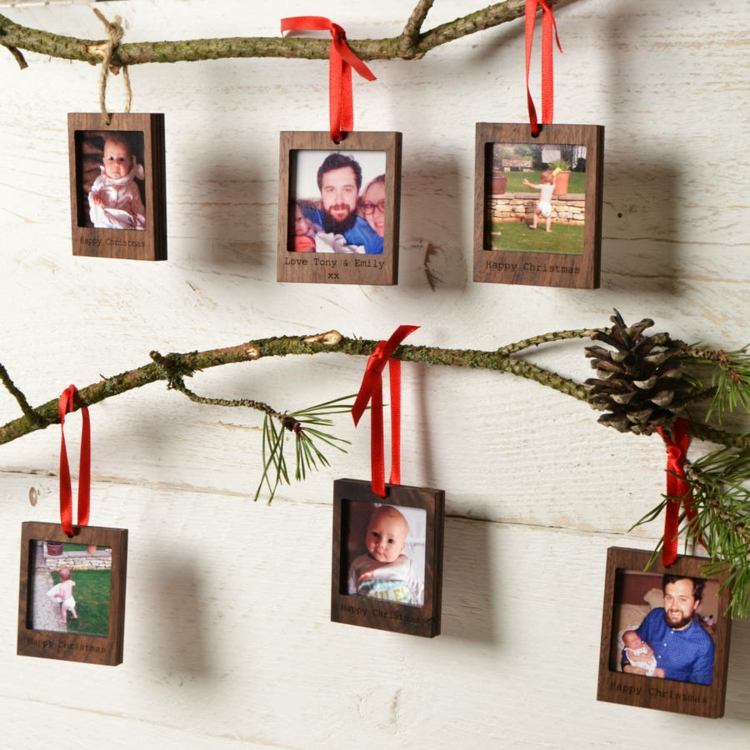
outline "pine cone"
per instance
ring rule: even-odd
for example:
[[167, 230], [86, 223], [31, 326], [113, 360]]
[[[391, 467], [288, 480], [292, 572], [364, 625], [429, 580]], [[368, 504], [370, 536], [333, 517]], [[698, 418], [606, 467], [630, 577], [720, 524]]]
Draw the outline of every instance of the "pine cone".
[[584, 384], [590, 392], [589, 401], [593, 408], [606, 412], [597, 420], [602, 424], [613, 427], [619, 431], [650, 435], [659, 427], [670, 428], [677, 417], [683, 415], [687, 392], [687, 387], [682, 377], [681, 362], [681, 350], [675, 346], [667, 333], [659, 333], [649, 336], [643, 334], [644, 330], [654, 325], [654, 320], [645, 319], [633, 326], [627, 327], [616, 309], [610, 320], [614, 323], [610, 333], [599, 331], [592, 338], [614, 347], [614, 351], [600, 346], [586, 347], [586, 356], [592, 358], [592, 366], [597, 372], [597, 377], [586, 380]]

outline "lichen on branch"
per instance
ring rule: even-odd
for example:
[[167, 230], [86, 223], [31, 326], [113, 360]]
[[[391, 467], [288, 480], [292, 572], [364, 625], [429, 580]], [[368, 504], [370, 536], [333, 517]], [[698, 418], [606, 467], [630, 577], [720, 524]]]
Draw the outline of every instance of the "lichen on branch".
[[[232, 58], [259, 58], [266, 57], [325, 60], [329, 56], [330, 41], [325, 39], [278, 37], [238, 37], [146, 42], [126, 42], [119, 44], [112, 54], [111, 63], [114, 67], [151, 63], [164, 63]], [[434, 0], [419, 0], [410, 14], [400, 35], [388, 38], [347, 40], [354, 52], [363, 60], [418, 59], [434, 48], [467, 35], [498, 26], [524, 16], [525, 0], [506, 0], [468, 14], [424, 32], [422, 27]], [[6, 46], [23, 68], [21, 49], [47, 56], [98, 64], [107, 41], [61, 35], [24, 26], [0, 13], [0, 45]], [[559, 4], [561, 0], [548, 0], [550, 5]], [[333, 19], [343, 23], [346, 19]]]

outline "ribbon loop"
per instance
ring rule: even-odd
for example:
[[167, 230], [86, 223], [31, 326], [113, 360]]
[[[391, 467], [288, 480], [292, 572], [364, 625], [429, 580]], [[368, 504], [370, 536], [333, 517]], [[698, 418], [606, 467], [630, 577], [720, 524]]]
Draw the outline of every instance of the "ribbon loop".
[[353, 132], [353, 112], [352, 67], [362, 77], [368, 80], [375, 80], [375, 76], [363, 61], [348, 46], [345, 29], [324, 16], [300, 16], [281, 19], [281, 34], [291, 31], [328, 31], [331, 35], [331, 44], [329, 54], [329, 115], [331, 136], [335, 143], [339, 143], [343, 132]]
[[[60, 508], [61, 524], [64, 532], [70, 537], [74, 535], [72, 499], [72, 486], [64, 432], [65, 415], [75, 410], [75, 400], [78, 392], [75, 385], [71, 385], [61, 393], [58, 404], [58, 410], [61, 427], [61, 445], [59, 471], [60, 481]], [[82, 433], [79, 470], [78, 505], [78, 526], [84, 526], [88, 525], [90, 511], [90, 472], [91, 452], [90, 423], [88, 410], [87, 406], [81, 406], [82, 424]]]
[[530, 67], [537, 8], [542, 7], [541, 71], [542, 99], [542, 124], [549, 124], [553, 122], [554, 99], [553, 36], [559, 50], [563, 52], [560, 42], [555, 19], [552, 9], [545, 0], [526, 0], [525, 9], [525, 64], [527, 99], [527, 105], [532, 136], [537, 137], [541, 130], [538, 123], [537, 114], [529, 86]]
[[[697, 515], [693, 502], [691, 490], [685, 474], [685, 463], [691, 439], [688, 429], [689, 425], [687, 419], [680, 418], [675, 421], [671, 434], [659, 427], [658, 432], [664, 441], [667, 454], [666, 494], [669, 499], [665, 509], [665, 523], [662, 556], [663, 565], [668, 568], [677, 560], [678, 549], [680, 507], [684, 506], [685, 514], [688, 520], [690, 530], [694, 533], [693, 522]], [[699, 536], [696, 541], [702, 542]]]
[[387, 341], [380, 340], [368, 359], [360, 388], [352, 408], [353, 421], [357, 426], [369, 402], [371, 409], [371, 481], [373, 494], [383, 498], [386, 496], [385, 485], [382, 373], [387, 363], [389, 367], [391, 430], [391, 465], [390, 484], [400, 484], [400, 459], [401, 391], [401, 362], [390, 358], [405, 337], [417, 330], [418, 326], [400, 325]]

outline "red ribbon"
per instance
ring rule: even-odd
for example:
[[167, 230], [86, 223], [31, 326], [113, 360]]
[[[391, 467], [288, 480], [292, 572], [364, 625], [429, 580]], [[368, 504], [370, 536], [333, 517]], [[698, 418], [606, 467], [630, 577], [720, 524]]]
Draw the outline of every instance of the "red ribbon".
[[[74, 534], [74, 529], [72, 519], [72, 488], [64, 432], [64, 423], [66, 413], [75, 411], [75, 398], [78, 391], [74, 385], [70, 385], [61, 395], [59, 399], [59, 415], [61, 426], [61, 445], [59, 475], [60, 479], [60, 508], [61, 524], [64, 532], [71, 538]], [[86, 406], [81, 406], [82, 420], [82, 433], [79, 472], [78, 503], [78, 526], [88, 526], [90, 506], [90, 464], [91, 460], [90, 433], [90, 423], [88, 410]]]
[[684, 505], [685, 513], [691, 528], [693, 522], [697, 515], [692, 503], [692, 495], [690, 486], [686, 479], [684, 468], [687, 453], [691, 440], [686, 419], [679, 418], [675, 422], [670, 435], [662, 428], [657, 429], [664, 441], [667, 451], [667, 472], [666, 493], [668, 497], [666, 508], [662, 561], [665, 567], [671, 566], [677, 560], [680, 506]]
[[394, 484], [400, 483], [400, 436], [401, 414], [401, 361], [389, 358], [407, 335], [417, 330], [418, 326], [400, 325], [387, 341], [380, 340], [375, 349], [369, 357], [358, 394], [352, 409], [352, 416], [356, 426], [368, 405], [371, 401], [371, 483], [373, 493], [382, 498], [386, 497], [383, 416], [382, 374], [387, 362], [389, 367], [391, 427], [391, 471], [389, 483]]
[[332, 39], [329, 56], [329, 94], [330, 130], [333, 141], [339, 144], [343, 131], [349, 132], [353, 131], [353, 117], [352, 66], [360, 76], [370, 81], [375, 80], [375, 76], [367, 66], [347, 45], [345, 31], [341, 26], [324, 17], [316, 16], [281, 18], [281, 34], [288, 31], [313, 30], [327, 30], [331, 33]]
[[538, 123], [536, 109], [530, 92], [529, 83], [530, 65], [537, 8], [542, 8], [541, 73], [542, 97], [542, 124], [549, 124], [553, 123], [554, 93], [553, 48], [553, 34], [559, 50], [563, 52], [560, 42], [552, 9], [545, 0], [526, 0], [525, 9], [526, 75], [527, 103], [532, 137], [538, 136], [541, 129]]

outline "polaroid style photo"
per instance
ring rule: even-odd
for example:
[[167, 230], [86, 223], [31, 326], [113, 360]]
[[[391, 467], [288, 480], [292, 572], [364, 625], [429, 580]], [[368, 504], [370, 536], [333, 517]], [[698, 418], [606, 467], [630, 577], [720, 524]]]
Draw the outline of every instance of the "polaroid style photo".
[[532, 138], [528, 124], [499, 124], [477, 123], [476, 130], [474, 280], [481, 282], [524, 284], [579, 288], [598, 288], [600, 272], [601, 220], [603, 172], [603, 127], [586, 125], [544, 125], [539, 136]]
[[608, 551], [597, 696], [600, 700], [714, 718], [721, 717], [724, 713], [731, 619], [725, 616], [731, 593], [722, 578], [706, 577], [704, 571], [708, 559], [683, 555], [668, 569], [657, 563], [645, 571], [651, 552], [611, 547]]
[[333, 621], [433, 638], [440, 633], [444, 507], [444, 491], [398, 485], [386, 485], [386, 499], [373, 495], [369, 481], [343, 479], [334, 481], [333, 562], [332, 566], [331, 617]]
[[58, 524], [27, 522], [22, 525], [17, 654], [116, 666], [122, 662], [123, 646], [127, 544], [127, 530], [97, 527], [83, 527], [70, 539]]
[[278, 243], [277, 254], [277, 280], [282, 281], [365, 284], [396, 284], [398, 275], [399, 207], [401, 133], [350, 133], [333, 149], [329, 133], [311, 132], [282, 132], [280, 151]]
[[68, 117], [73, 255], [142, 260], [167, 260], [166, 230], [166, 200], [163, 114], [114, 114], [108, 126], [100, 114], [70, 113]]

